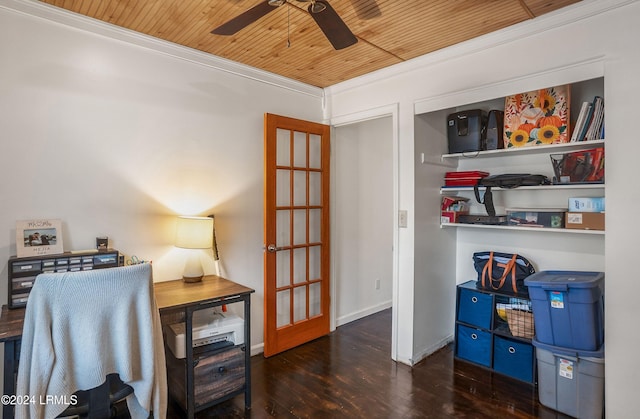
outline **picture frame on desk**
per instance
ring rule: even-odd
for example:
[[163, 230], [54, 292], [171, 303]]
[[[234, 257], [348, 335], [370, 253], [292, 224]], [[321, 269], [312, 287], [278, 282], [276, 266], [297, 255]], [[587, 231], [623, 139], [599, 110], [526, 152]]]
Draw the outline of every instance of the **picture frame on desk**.
[[20, 220], [16, 222], [16, 241], [17, 257], [21, 257], [38, 256], [63, 253], [62, 224], [61, 219], [36, 219], [32, 220]]

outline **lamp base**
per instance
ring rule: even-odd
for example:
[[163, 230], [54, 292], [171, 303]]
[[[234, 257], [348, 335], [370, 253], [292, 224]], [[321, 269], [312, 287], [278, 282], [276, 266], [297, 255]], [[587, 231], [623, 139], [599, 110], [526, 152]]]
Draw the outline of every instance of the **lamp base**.
[[182, 278], [184, 283], [194, 283], [201, 282], [203, 277], [204, 276], [193, 277], [189, 277], [183, 276]]
[[185, 265], [183, 276], [183, 281], [186, 283], [191, 283], [200, 282], [204, 276], [204, 272], [200, 261], [199, 254], [197, 250], [191, 250], [189, 257]]

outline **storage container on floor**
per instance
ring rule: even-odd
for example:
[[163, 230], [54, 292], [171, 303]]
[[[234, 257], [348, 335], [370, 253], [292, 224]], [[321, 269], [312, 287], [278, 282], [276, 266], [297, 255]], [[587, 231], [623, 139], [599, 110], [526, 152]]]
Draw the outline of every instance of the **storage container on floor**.
[[532, 306], [537, 341], [545, 344], [580, 350], [597, 351], [604, 343], [604, 273], [600, 272], [564, 271], [542, 271], [529, 276], [525, 280], [525, 284], [528, 288]]
[[604, 383], [605, 369], [604, 348], [597, 351], [578, 351], [566, 348], [543, 344], [534, 339], [532, 342], [536, 350], [538, 374], [538, 395], [541, 404], [568, 415], [581, 419], [602, 418], [604, 410]]

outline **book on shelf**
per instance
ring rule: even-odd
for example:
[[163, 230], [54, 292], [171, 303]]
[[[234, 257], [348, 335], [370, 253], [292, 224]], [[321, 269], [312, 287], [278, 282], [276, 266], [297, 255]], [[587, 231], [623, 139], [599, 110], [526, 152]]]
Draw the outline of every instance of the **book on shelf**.
[[602, 128], [604, 121], [604, 103], [602, 97], [598, 96], [595, 96], [593, 102], [584, 102], [582, 105], [571, 140], [572, 141], [587, 141], [604, 138]]
[[590, 110], [591, 103], [586, 101], [582, 103], [580, 112], [576, 121], [570, 141], [574, 142], [578, 141], [579, 134], [581, 133], [586, 121], [587, 116]]
[[592, 140], [599, 139], [599, 135], [604, 118], [604, 105], [602, 97], [597, 96], [594, 100], [593, 106], [594, 108], [594, 113], [592, 123], [591, 123], [586, 135], [585, 140]]

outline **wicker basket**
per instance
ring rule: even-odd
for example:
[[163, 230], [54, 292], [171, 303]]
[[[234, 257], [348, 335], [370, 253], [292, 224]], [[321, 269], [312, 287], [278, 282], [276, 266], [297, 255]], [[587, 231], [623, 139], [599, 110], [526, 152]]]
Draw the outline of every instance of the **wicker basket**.
[[533, 338], [535, 332], [533, 315], [530, 311], [526, 311], [507, 308], [506, 311], [507, 322], [512, 335], [518, 337], [530, 339]]

